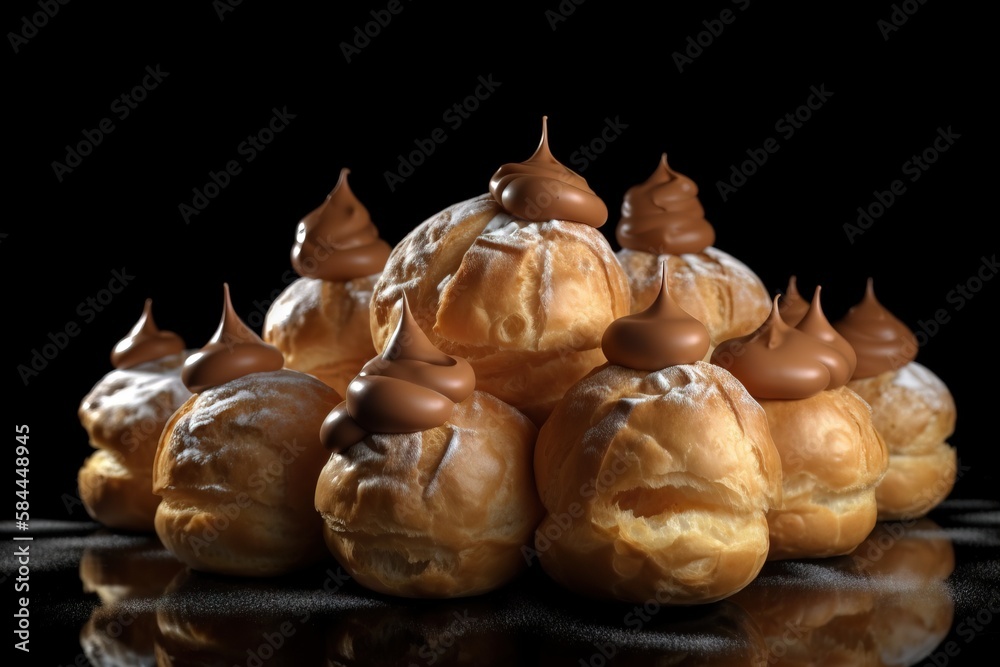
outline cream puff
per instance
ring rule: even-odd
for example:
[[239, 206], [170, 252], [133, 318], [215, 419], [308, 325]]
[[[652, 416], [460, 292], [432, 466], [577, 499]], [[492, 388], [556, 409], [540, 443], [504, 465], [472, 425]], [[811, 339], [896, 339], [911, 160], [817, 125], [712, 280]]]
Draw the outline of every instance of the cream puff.
[[328, 455], [317, 435], [327, 413], [342, 399], [334, 390], [310, 374], [284, 368], [281, 352], [266, 343], [235, 314], [226, 283], [222, 319], [212, 339], [186, 361], [180, 376], [192, 395], [173, 415], [164, 428], [155, 456], [152, 491], [162, 498], [155, 514], [155, 530], [166, 548], [194, 570], [241, 576], [277, 576], [329, 557], [322, 537], [322, 521], [311, 505], [316, 481]]
[[714, 246], [716, 235], [698, 198], [698, 187], [691, 179], [671, 168], [664, 152], [656, 169], [646, 181], [630, 188], [624, 196], [615, 236], [620, 248], [615, 254], [629, 280], [631, 296], [631, 313], [643, 310], [656, 298], [660, 279], [660, 263], [667, 262], [668, 290], [678, 305], [708, 327], [711, 345], [705, 361], [721, 341], [751, 333], [766, 319], [770, 309], [769, 292], [759, 277], [743, 262]]
[[547, 515], [536, 532], [535, 551], [545, 571], [565, 587], [591, 597], [675, 605], [705, 604], [728, 597], [754, 580], [769, 554], [768, 511], [781, 503], [781, 464], [763, 409], [727, 369], [702, 361], [711, 342], [706, 327], [671, 299], [665, 261], [657, 298], [644, 311], [615, 320], [603, 335], [603, 351], [609, 361], [570, 388], [539, 432], [534, 455], [536, 481]]
[[371, 333], [369, 306], [373, 288], [389, 255], [390, 247], [379, 235], [368, 210], [355, 196], [348, 183], [349, 169], [343, 168], [336, 186], [321, 205], [309, 213], [298, 223], [290, 261], [299, 277], [286, 287], [270, 306], [264, 320], [262, 335], [264, 341], [278, 348], [284, 356], [286, 367], [314, 375], [343, 395], [349, 382], [366, 362], [376, 354]]
[[600, 343], [605, 328], [615, 319], [629, 312], [629, 285], [608, 241], [599, 229], [607, 220], [607, 207], [581, 176], [554, 159], [547, 140], [547, 121], [543, 118], [542, 140], [534, 154], [525, 162], [502, 165], [492, 176], [487, 193], [448, 207], [417, 226], [392, 251], [370, 301], [372, 333], [376, 349], [383, 350], [400, 317], [399, 302], [405, 293], [416, 320], [436, 348], [468, 360], [475, 371], [478, 388], [521, 410], [539, 426], [568, 387], [605, 360]]
[[820, 558], [847, 554], [865, 539], [877, 523], [875, 491], [888, 466], [888, 449], [872, 421], [871, 407], [847, 386], [855, 361], [851, 347], [834, 330], [821, 310], [818, 287], [809, 310], [796, 327], [788, 326], [781, 317], [776, 296], [769, 317], [754, 333], [722, 342], [713, 353], [712, 362], [730, 370], [765, 410], [770, 431], [781, 458], [783, 495], [781, 504], [768, 512], [770, 539], [769, 559]]
[[152, 317], [152, 299], [147, 299], [141, 316], [128, 334], [116, 344], [111, 354], [113, 370], [99, 380], [82, 400], [78, 408], [79, 419], [96, 451], [87, 458], [77, 474], [78, 489], [84, 508], [93, 519], [110, 528], [130, 531], [153, 532], [155, 512], [161, 498], [152, 492], [153, 461], [160, 434], [172, 414], [191, 394], [181, 380], [182, 366], [189, 352], [180, 336], [172, 332], [160, 330]]
[[534, 483], [531, 455], [538, 430], [524, 414], [494, 396], [475, 389], [476, 378], [470, 362], [437, 349], [419, 327], [404, 296], [393, 336], [386, 342], [383, 353], [369, 361], [348, 388], [346, 399], [325, 419], [319, 436], [332, 451], [315, 487], [315, 509], [322, 515], [327, 546], [342, 566], [359, 584], [380, 593], [413, 598], [450, 598], [477, 595], [503, 586], [528, 566], [521, 554], [542, 515]]
[[858, 356], [858, 365], [847, 385], [871, 405], [874, 424], [884, 438], [889, 451], [889, 469], [876, 490], [879, 520], [909, 519], [924, 516], [951, 493], [957, 478], [957, 451], [948, 441], [955, 431], [956, 407], [953, 396], [944, 381], [929, 369], [915, 361], [918, 349], [917, 339], [911, 330], [876, 299], [872, 282], [869, 278], [864, 298], [833, 325], [854, 347]]

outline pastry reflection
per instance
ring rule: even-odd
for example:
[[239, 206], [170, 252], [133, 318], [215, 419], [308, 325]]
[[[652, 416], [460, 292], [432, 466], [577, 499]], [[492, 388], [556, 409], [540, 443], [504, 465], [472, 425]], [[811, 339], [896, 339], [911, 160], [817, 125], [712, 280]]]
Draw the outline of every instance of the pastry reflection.
[[79, 572], [84, 591], [97, 594], [101, 602], [80, 631], [80, 642], [84, 653], [91, 663], [102, 667], [114, 665], [154, 665], [155, 601], [183, 566], [167, 552], [155, 536], [122, 536], [108, 532], [96, 534], [98, 545], [86, 547], [81, 558]]
[[929, 656], [948, 634], [954, 620], [955, 602], [947, 582], [955, 567], [955, 554], [951, 539], [944, 530], [930, 519], [923, 518], [916, 521], [880, 522], [865, 543], [854, 550], [853, 559], [859, 568], [870, 576], [877, 595], [877, 612], [872, 621], [871, 629], [882, 666], [915, 666]]
[[474, 666], [481, 667], [536, 664], [525, 652], [525, 643], [512, 640], [509, 628], [491, 621], [501, 604], [495, 596], [441, 600], [390, 602], [391, 607], [354, 610], [339, 614], [330, 627], [327, 636], [327, 667], [404, 667], [432, 665], [444, 667]]
[[754, 583], [730, 598], [753, 616], [766, 640], [767, 665], [786, 667], [812, 665], [872, 665], [876, 650], [868, 631], [875, 608], [875, 594], [851, 568], [849, 559], [841, 557], [812, 562], [793, 560], [768, 563]]
[[568, 667], [613, 665], [619, 667], [759, 667], [767, 665], [767, 650], [764, 637], [748, 613], [738, 605], [726, 600], [689, 607], [661, 606], [653, 599], [642, 605], [609, 605], [584, 617], [555, 619], [547, 625], [553, 636], [543, 639], [539, 663], [548, 667]]
[[755, 582], [730, 598], [752, 615], [766, 638], [767, 664], [781, 667], [855, 664], [889, 667], [914, 665], [921, 661], [946, 637], [951, 625], [955, 605], [945, 582], [954, 567], [954, 553], [949, 537], [929, 519], [904, 522], [879, 522], [869, 536], [850, 554], [835, 558], [768, 563]]
[[291, 578], [251, 579], [205, 573], [185, 568], [170, 582], [156, 606], [155, 664], [160, 667], [201, 666], [217, 665], [255, 667], [279, 667], [284, 666], [305, 667], [323, 665], [323, 620], [309, 609], [313, 607], [314, 582]]

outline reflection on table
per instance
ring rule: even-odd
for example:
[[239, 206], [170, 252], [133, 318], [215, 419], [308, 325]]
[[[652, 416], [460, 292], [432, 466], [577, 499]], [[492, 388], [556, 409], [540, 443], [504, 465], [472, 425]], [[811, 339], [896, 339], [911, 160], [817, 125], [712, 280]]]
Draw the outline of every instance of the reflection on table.
[[100, 602], [80, 632], [81, 646], [93, 665], [225, 666], [274, 667], [281, 665], [334, 667], [389, 666], [593, 665], [720, 667], [857, 664], [896, 667], [918, 664], [935, 650], [950, 631], [956, 608], [947, 582], [955, 567], [955, 553], [949, 535], [930, 519], [881, 523], [851, 555], [828, 559], [770, 562], [750, 586], [718, 603], [688, 607], [662, 606], [652, 599], [643, 605], [586, 600], [560, 588], [535, 567], [510, 586], [488, 595], [454, 600], [414, 600], [374, 594], [352, 581], [334, 561], [281, 579], [252, 579], [205, 574], [185, 568], [152, 537], [100, 542], [84, 551], [79, 570], [84, 591], [97, 594]]

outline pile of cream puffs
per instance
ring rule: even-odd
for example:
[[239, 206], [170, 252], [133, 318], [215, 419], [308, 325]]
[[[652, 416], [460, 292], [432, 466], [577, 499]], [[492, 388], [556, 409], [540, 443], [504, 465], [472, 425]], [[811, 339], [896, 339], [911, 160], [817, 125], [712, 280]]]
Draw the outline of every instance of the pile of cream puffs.
[[96, 451], [82, 466], [78, 482], [89, 515], [111, 528], [155, 533], [167, 549], [193, 570], [249, 577], [278, 576], [332, 557], [360, 584], [382, 594], [419, 598], [470, 597], [500, 588], [535, 563], [570, 591], [596, 598], [683, 605], [717, 602], [747, 587], [768, 560], [826, 558], [851, 553], [880, 522], [924, 516], [952, 492], [956, 471], [954, 402], [944, 382], [916, 361], [916, 338], [877, 298], [870, 279], [863, 299], [837, 322], [826, 319], [817, 286], [810, 300], [800, 296], [794, 279], [774, 297], [749, 266], [717, 247], [693, 180], [671, 169], [664, 153], [649, 178], [625, 192], [613, 248], [600, 229], [608, 220], [608, 207], [583, 178], [551, 155], [545, 118], [540, 143], [528, 160], [503, 164], [489, 180], [487, 191], [429, 216], [391, 249], [350, 187], [346, 168], [325, 201], [298, 223], [290, 261], [300, 277], [273, 302], [259, 336], [240, 319], [224, 284], [221, 319], [214, 336], [197, 350], [153, 324], [151, 303], [111, 356], [114, 367], [81, 402], [79, 416]]

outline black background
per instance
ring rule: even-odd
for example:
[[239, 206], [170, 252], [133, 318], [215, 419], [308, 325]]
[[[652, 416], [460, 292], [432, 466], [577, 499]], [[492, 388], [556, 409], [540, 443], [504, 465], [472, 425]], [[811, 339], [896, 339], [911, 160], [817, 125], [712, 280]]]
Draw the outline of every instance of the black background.
[[[350, 185], [390, 244], [436, 211], [486, 191], [490, 175], [503, 163], [527, 160], [539, 141], [542, 115], [547, 115], [552, 154], [581, 173], [612, 211], [604, 230], [611, 244], [623, 192], [650, 175], [664, 151], [674, 168], [695, 180], [719, 247], [750, 265], [774, 294], [795, 274], [805, 295], [822, 284], [825, 312], [833, 321], [862, 297], [867, 277], [873, 277], [879, 300], [916, 331], [937, 316], [942, 322], [921, 348], [917, 359], [948, 383], [959, 407], [955, 443], [963, 466], [954, 497], [996, 497], [997, 477], [989, 462], [997, 365], [992, 329], [1000, 281], [975, 282], [977, 275], [992, 277], [996, 240], [992, 194], [995, 178], [991, 86], [984, 66], [991, 52], [986, 19], [952, 4], [907, 2], [907, 21], [887, 34], [879, 24], [903, 6], [879, 1], [859, 10], [834, 3], [713, 2], [684, 7], [669, 3], [654, 17], [644, 5], [590, 0], [579, 5], [553, 0], [526, 9], [465, 3], [458, 9], [400, 0], [400, 11], [348, 60], [343, 50], [389, 3], [267, 3], [246, 1], [220, 15], [221, 3], [67, 4], [32, 34], [24, 19], [41, 14], [36, 1], [6, 4], [4, 32], [31, 34], [15, 51], [7, 35], [7, 201], [14, 204], [1, 229], [9, 422], [30, 425], [32, 518], [87, 519], [74, 497], [76, 471], [91, 450], [75, 413], [81, 398], [111, 366], [107, 355], [152, 297], [156, 322], [197, 348], [212, 336], [221, 313], [222, 284], [229, 282], [237, 312], [259, 331], [265, 307], [291, 279], [289, 256], [296, 222], [325, 198], [343, 167], [351, 168]], [[907, 188], [864, 233], [850, 241], [843, 228], [898, 178]], [[770, 137], [781, 147], [735, 192], [724, 198], [717, 185]], [[188, 223], [178, 210], [232, 159], [243, 169]], [[116, 127], [60, 182], [52, 167], [107, 117]], [[447, 137], [404, 181], [390, 188], [385, 175], [439, 127]], [[80, 330], [27, 384], [18, 370], [71, 322]], [[125, 119], [118, 118], [112, 102], [141, 83], [148, 67], [169, 73]], [[250, 163], [238, 146], [267, 125], [277, 108], [295, 117]], [[957, 138], [915, 182], [903, 166], [949, 128]], [[812, 86], [830, 95], [790, 137], [775, 124], [808, 101]], [[499, 84], [457, 128], [444, 113], [475, 93], [481, 77]], [[80, 307], [108, 288], [116, 270], [132, 277], [100, 312]], [[600, 137], [610, 120], [620, 131], [585, 163], [578, 149]], [[699, 35], [705, 47], [679, 71], [675, 60]], [[980, 288], [970, 300], [955, 299], [958, 285]], [[713, 23], [724, 10], [733, 12], [731, 24]], [[724, 29], [713, 37], [704, 22]]]

